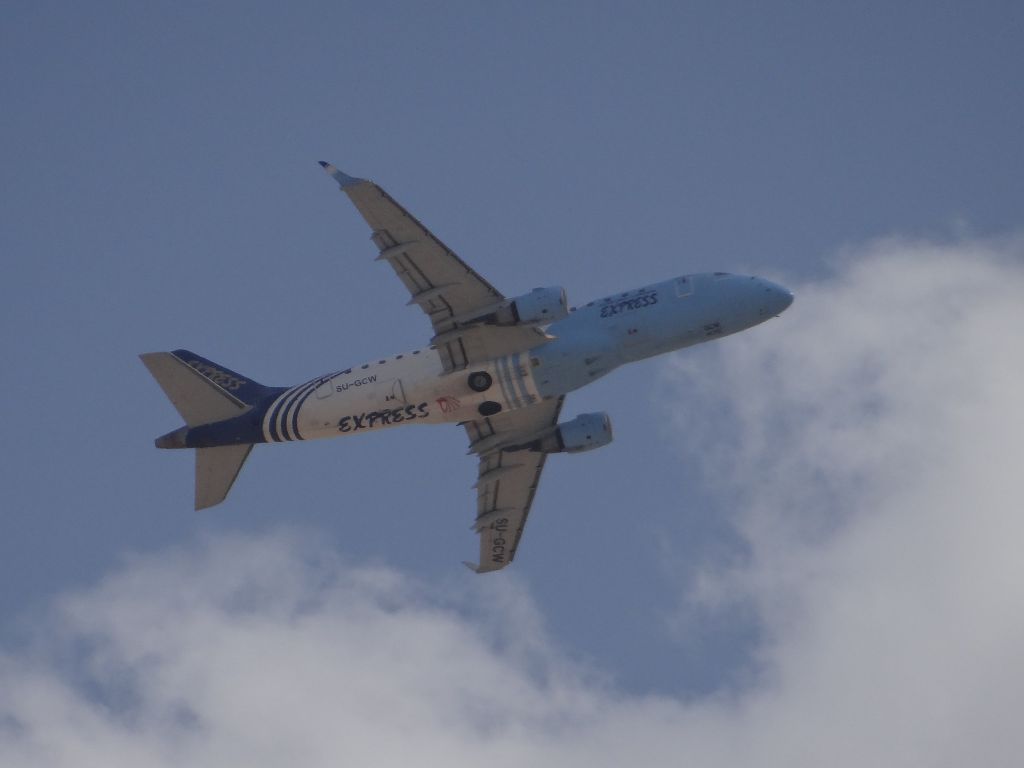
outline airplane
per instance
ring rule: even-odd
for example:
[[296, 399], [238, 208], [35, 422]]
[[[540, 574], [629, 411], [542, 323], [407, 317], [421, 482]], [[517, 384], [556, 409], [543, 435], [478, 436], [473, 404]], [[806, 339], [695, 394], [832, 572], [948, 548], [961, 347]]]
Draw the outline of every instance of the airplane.
[[788, 309], [794, 298], [789, 290], [764, 278], [717, 272], [681, 276], [570, 307], [563, 287], [544, 287], [507, 298], [455, 254], [379, 186], [320, 162], [370, 226], [378, 260], [389, 265], [410, 293], [408, 304], [422, 309], [434, 330], [428, 346], [318, 376], [294, 387], [269, 387], [187, 350], [141, 354], [141, 359], [186, 423], [154, 441], [159, 449], [195, 448], [195, 509], [203, 509], [223, 502], [254, 445], [344, 436], [408, 425], [451, 424], [463, 426], [478, 462], [477, 507], [473, 528], [479, 535], [479, 562], [465, 564], [478, 573], [500, 570], [514, 561], [548, 454], [585, 452], [608, 444], [614, 436], [606, 413], [583, 413], [568, 421], [559, 421], [566, 395], [626, 364], [716, 339], [756, 326]]

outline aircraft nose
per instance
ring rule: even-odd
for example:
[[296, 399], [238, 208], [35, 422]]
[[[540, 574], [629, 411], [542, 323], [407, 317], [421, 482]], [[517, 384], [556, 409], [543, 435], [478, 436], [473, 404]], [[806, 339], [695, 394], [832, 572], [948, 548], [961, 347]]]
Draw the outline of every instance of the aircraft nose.
[[763, 282], [767, 300], [766, 303], [767, 314], [771, 316], [778, 316], [792, 304], [795, 296], [786, 288], [770, 281], [764, 280]]
[[777, 300], [779, 305], [776, 314], [780, 314], [787, 309], [794, 302], [794, 296], [792, 292], [781, 286], [775, 286], [777, 293]]

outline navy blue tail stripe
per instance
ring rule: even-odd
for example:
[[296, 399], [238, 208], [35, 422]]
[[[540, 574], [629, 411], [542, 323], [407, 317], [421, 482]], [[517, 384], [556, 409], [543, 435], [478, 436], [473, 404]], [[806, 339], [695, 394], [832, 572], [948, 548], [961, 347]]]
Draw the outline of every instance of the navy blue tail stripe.
[[[300, 386], [288, 392], [279, 399], [272, 411], [270, 419], [270, 431], [272, 439], [276, 442], [280, 442], [289, 439], [283, 431], [278, 429], [279, 418], [282, 412], [301, 392], [304, 387]], [[282, 427], [285, 422], [281, 421]]]
[[269, 422], [268, 423], [271, 441], [280, 442], [280, 437], [276, 428], [277, 416], [286, 397], [282, 395], [272, 409], [268, 416]]
[[[322, 384], [318, 382], [318, 384], [305, 393], [294, 409], [292, 415], [292, 431], [296, 440], [302, 440], [303, 438], [298, 427], [298, 418], [301, 408], [308, 399]], [[328, 380], [321, 383], [327, 383]]]
[[281, 415], [280, 428], [282, 440], [286, 441], [290, 441], [294, 439], [290, 433], [288, 427], [289, 415], [292, 407], [300, 397], [316, 388], [319, 382], [319, 378], [298, 388], [288, 399], [284, 405]]
[[[317, 379], [310, 383], [296, 394], [286, 408], [282, 418], [282, 428], [284, 432], [286, 440], [297, 440], [302, 438], [298, 436], [297, 423], [298, 414], [301, 406], [313, 391], [317, 389], [322, 379]], [[291, 422], [291, 430], [289, 430], [289, 422]]]
[[301, 409], [304, 404], [315, 391], [321, 386], [329, 383], [342, 374], [342, 372], [337, 372], [326, 376], [322, 377], [314, 382], [314, 386], [308, 389], [295, 406], [292, 412], [292, 430], [295, 440], [304, 440], [298, 428], [298, 416]]
[[267, 416], [267, 427], [271, 441], [276, 442], [303, 440], [298, 424], [299, 413], [302, 407], [309, 398], [320, 386], [328, 383], [343, 373], [338, 371], [327, 376], [322, 376], [288, 390], [283, 393], [270, 410]]

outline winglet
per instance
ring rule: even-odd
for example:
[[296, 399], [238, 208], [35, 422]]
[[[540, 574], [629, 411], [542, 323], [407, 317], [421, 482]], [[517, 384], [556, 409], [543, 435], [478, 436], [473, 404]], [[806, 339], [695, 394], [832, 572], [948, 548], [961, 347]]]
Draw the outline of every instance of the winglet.
[[333, 165], [325, 161], [319, 161], [319, 163], [326, 173], [336, 180], [342, 189], [358, 184], [365, 181], [364, 179], [356, 178], [346, 174]]
[[479, 566], [468, 561], [463, 561], [463, 565], [464, 565], [472, 571], [479, 574], [480, 570]]

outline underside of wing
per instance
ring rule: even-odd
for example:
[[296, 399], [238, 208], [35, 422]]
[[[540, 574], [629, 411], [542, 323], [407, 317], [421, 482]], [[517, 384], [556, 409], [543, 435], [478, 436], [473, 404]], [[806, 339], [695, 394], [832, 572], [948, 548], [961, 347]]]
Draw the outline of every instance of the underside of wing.
[[477, 490], [477, 516], [473, 526], [480, 536], [479, 565], [466, 564], [478, 573], [499, 570], [512, 562], [518, 549], [547, 455], [542, 452], [525, 449], [525, 445], [535, 442], [555, 428], [564, 398], [542, 402], [530, 407], [467, 423], [465, 427], [470, 440], [470, 451], [479, 455]]
[[502, 294], [464, 262], [386, 192], [373, 182], [349, 176], [329, 163], [321, 162], [322, 166], [348, 196], [373, 231], [372, 239], [379, 251], [377, 259], [388, 263], [410, 293], [409, 305], [418, 305], [430, 320], [434, 333], [432, 343], [437, 346], [446, 370], [461, 370], [474, 363], [529, 349], [543, 343], [547, 337], [539, 328], [530, 325], [503, 327], [479, 324], [478, 319], [501, 308], [506, 300]]

